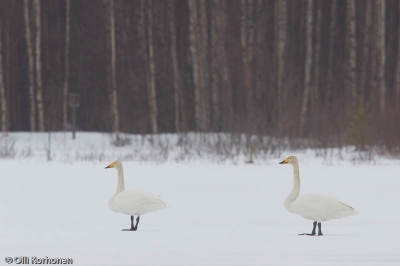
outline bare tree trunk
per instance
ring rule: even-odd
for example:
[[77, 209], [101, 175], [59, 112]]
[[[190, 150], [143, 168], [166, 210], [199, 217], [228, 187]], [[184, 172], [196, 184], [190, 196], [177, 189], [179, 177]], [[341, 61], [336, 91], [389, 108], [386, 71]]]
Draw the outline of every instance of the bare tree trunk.
[[189, 15], [190, 23], [189, 27], [190, 47], [190, 51], [192, 56], [193, 72], [193, 76], [195, 95], [195, 112], [196, 130], [204, 132], [206, 129], [204, 113], [204, 105], [203, 100], [204, 91], [203, 82], [201, 81], [203, 77], [201, 73], [202, 61], [203, 60], [199, 60], [201, 55], [201, 49], [200, 52], [197, 45], [200, 43], [200, 39], [201, 34], [199, 34], [200, 29], [199, 24], [199, 19], [197, 5], [197, 0], [189, 0], [188, 4], [189, 6]]
[[[241, 31], [241, 43], [242, 53], [243, 75], [243, 88], [245, 93], [246, 93], [250, 85], [249, 84], [250, 79], [248, 65], [249, 65], [248, 61], [248, 57], [247, 52], [248, 54], [247, 43], [247, 31], [248, 27], [247, 22], [247, 5], [246, 0], [241, 0], [241, 25], [240, 23]], [[247, 100], [246, 103], [247, 105]], [[246, 108], [245, 111], [246, 113]]]
[[1, 121], [0, 119], [1, 125], [1, 131], [7, 133], [8, 131], [8, 124], [6, 120], [7, 114], [7, 101], [5, 95], [5, 88], [3, 72], [3, 68], [2, 51], [2, 37], [1, 33], [2, 29], [1, 18], [0, 19], [0, 94], [1, 114]]
[[208, 41], [208, 29], [207, 6], [207, 0], [198, 0], [199, 24], [199, 46], [200, 44], [199, 54], [200, 76], [201, 92], [202, 115], [203, 127], [202, 131], [205, 132], [210, 129], [210, 115], [211, 113], [209, 92], [210, 90], [210, 63]]
[[246, 105], [245, 109], [247, 113], [247, 122], [250, 126], [254, 118], [254, 100], [252, 84], [252, 71], [253, 45], [254, 29], [253, 24], [251, 20], [253, 11], [253, 0], [242, 0], [241, 3], [242, 12], [241, 17], [241, 34], [242, 56], [243, 68], [244, 90], [246, 97], [245, 101]]
[[365, 13], [365, 24], [364, 28], [363, 45], [363, 62], [360, 67], [361, 67], [360, 72], [360, 84], [359, 91], [361, 96], [365, 98], [365, 92], [367, 91], [366, 89], [368, 82], [368, 68], [367, 68], [370, 56], [371, 28], [372, 10], [372, 6], [371, 1], [365, 1], [366, 8]]
[[312, 84], [311, 83], [312, 59], [312, 36], [313, 14], [313, 0], [307, 0], [307, 13], [306, 17], [307, 21], [306, 26], [306, 49], [305, 70], [304, 89], [301, 109], [300, 120], [300, 135], [302, 136], [304, 133], [304, 129], [307, 113], [308, 106], [309, 96], [311, 89]]
[[28, 0], [24, 0], [24, 9], [25, 31], [25, 35], [27, 44], [28, 64], [29, 82], [30, 116], [30, 129], [32, 132], [36, 130], [36, 106], [34, 86], [34, 63], [33, 46], [31, 36], [31, 31], [30, 24], [31, 26], [29, 15], [29, 11], [30, 9]]
[[226, 28], [226, 1], [212, 0], [211, 29], [211, 62], [212, 84], [212, 97], [213, 129], [217, 131], [226, 130], [232, 125], [232, 118], [233, 114], [232, 105], [232, 91], [227, 64], [226, 51], [225, 47], [226, 33], [225, 34]]
[[110, 18], [110, 23], [111, 57], [111, 105], [113, 121], [113, 130], [115, 134], [116, 140], [116, 146], [120, 146], [119, 127], [119, 115], [118, 108], [117, 91], [116, 68], [116, 58], [115, 23], [115, 15], [114, 0], [110, 0], [109, 12]]
[[[371, 26], [372, 30], [371, 31], [371, 47], [370, 45], [371, 53], [370, 51], [371, 56], [369, 74], [369, 84], [370, 90], [369, 95], [371, 99], [379, 99], [378, 82], [377, 76], [378, 70], [378, 63], [379, 51], [377, 41], [377, 33], [378, 29], [377, 28], [379, 23], [377, 23], [377, 12], [375, 6], [375, 2], [373, 2], [373, 22]], [[379, 108], [379, 102], [378, 104], [378, 110]]]
[[169, 22], [171, 41], [171, 48], [170, 48], [174, 79], [174, 92], [175, 114], [175, 132], [181, 132], [182, 130], [180, 122], [180, 79], [179, 71], [178, 67], [177, 48], [176, 24], [175, 19], [175, 0], [170, 0], [168, 3], [169, 13], [168, 11], [169, 17]]
[[103, 0], [105, 19], [105, 32], [107, 52], [107, 56], [108, 58], [106, 67], [107, 69], [107, 79], [108, 83], [107, 86], [109, 95], [110, 103], [111, 130], [115, 135], [115, 145], [118, 146], [120, 145], [119, 131], [119, 120], [117, 92], [116, 69], [116, 64], [115, 29], [115, 6], [114, 0]]
[[347, 31], [346, 41], [347, 57], [347, 89], [350, 94], [350, 103], [352, 107], [356, 106], [357, 100], [356, 74], [356, 30], [355, 11], [356, 13], [355, 6], [355, 0], [347, 0], [347, 10], [346, 8], [347, 13], [346, 17]]
[[[253, 50], [254, 52], [254, 21], [253, 23], [254, 17], [254, 0], [247, 0], [248, 2], [247, 15], [248, 35], [248, 59], [251, 69], [252, 67], [252, 63], [254, 54]], [[251, 83], [251, 79], [250, 77], [250, 81]]]
[[[270, 87], [271, 77], [273, 77], [277, 74], [269, 72], [269, 65], [274, 62], [274, 60], [270, 61], [269, 53], [265, 47], [265, 36], [268, 36], [271, 27], [266, 27], [266, 22], [269, 15], [265, 14], [266, 10], [265, 6], [269, 3], [263, 0], [257, 0], [255, 15], [257, 19], [256, 22], [255, 51], [255, 68], [253, 76], [255, 75], [254, 84], [254, 97], [257, 110], [257, 114], [264, 114], [257, 116], [257, 120], [255, 122], [258, 126], [258, 130], [266, 133], [267, 127], [271, 120], [272, 115], [279, 120], [279, 109], [283, 105], [278, 106], [277, 104], [271, 105], [264, 103], [264, 97], [267, 93], [266, 87]], [[278, 98], [276, 93], [268, 96], [276, 103]], [[278, 132], [281, 124], [279, 123], [274, 127]], [[284, 90], [283, 95], [284, 101], [287, 99]], [[276, 32], [273, 29], [272, 32]], [[275, 113], [277, 109], [278, 113]]]
[[216, 0], [213, 0], [212, 4], [211, 25], [211, 64], [212, 86], [212, 112], [213, 116], [212, 126], [215, 131], [219, 131], [221, 123], [220, 122], [221, 117], [220, 110], [221, 110], [220, 103], [220, 95], [222, 87], [221, 74], [223, 74], [219, 71], [221, 64], [221, 52], [224, 48], [220, 41], [223, 36], [220, 25], [221, 24], [220, 20], [221, 10], [219, 9], [219, 5], [220, 1]]
[[277, 7], [277, 24], [278, 30], [277, 28], [278, 50], [278, 57], [277, 61], [278, 65], [278, 85], [277, 89], [278, 99], [278, 108], [282, 108], [282, 104], [284, 103], [286, 98], [286, 94], [284, 90], [284, 80], [285, 74], [284, 76], [285, 66], [285, 57], [287, 38], [287, 0], [276, 1]]
[[149, 79], [150, 83], [148, 89], [148, 95], [150, 112], [150, 116], [152, 132], [154, 134], [158, 134], [157, 115], [157, 98], [155, 84], [155, 65], [154, 61], [153, 42], [153, 27], [152, 8], [153, 10], [152, 4], [152, 0], [148, 0], [148, 6], [147, 10], [148, 20], [147, 30], [148, 36], [149, 68]]
[[378, 67], [377, 78], [379, 86], [380, 98], [380, 110], [382, 114], [385, 110], [386, 98], [386, 93], [385, 70], [385, 0], [377, 0], [376, 3], [376, 8], [378, 16], [377, 18], [378, 20], [377, 39], [378, 59], [377, 57], [378, 62], [377, 67]]
[[328, 89], [326, 93], [326, 96], [325, 100], [327, 104], [330, 103], [331, 99], [332, 92], [334, 89], [334, 84], [335, 84], [333, 76], [333, 70], [335, 66], [334, 61], [335, 50], [336, 28], [336, 21], [337, 15], [336, 16], [337, 5], [337, 0], [332, 0], [331, 5], [331, 16], [329, 34], [328, 60]]
[[45, 130], [44, 121], [44, 114], [43, 101], [42, 90], [43, 90], [42, 86], [42, 82], [41, 59], [41, 9], [39, 0], [35, 0], [35, 7], [36, 15], [35, 13], [36, 29], [36, 40], [35, 44], [36, 54], [36, 97], [38, 113], [38, 129], [41, 133]]
[[253, 127], [256, 124], [255, 117], [254, 90], [253, 74], [254, 72], [254, 35], [255, 37], [254, 30], [255, 32], [254, 25], [254, 0], [248, 0], [248, 7], [247, 11], [248, 11], [247, 17], [248, 23], [247, 22], [248, 28], [248, 61], [247, 59], [248, 65], [248, 85], [249, 85], [247, 93], [247, 104], [248, 120]]
[[321, 0], [317, 2], [318, 6], [317, 8], [316, 27], [316, 31], [315, 52], [314, 74], [314, 79], [313, 90], [311, 96], [312, 108], [314, 111], [316, 107], [317, 109], [316, 103], [318, 103], [319, 99], [319, 92], [320, 70], [320, 66], [321, 44], [321, 34], [322, 14], [322, 0]]
[[220, 104], [222, 112], [220, 112], [220, 120], [223, 126], [223, 130], [226, 130], [232, 127], [233, 123], [233, 96], [232, 85], [229, 71], [228, 67], [227, 52], [225, 48], [227, 24], [226, 9], [227, 1], [222, 1], [214, 0], [214, 4], [218, 6], [218, 15], [216, 19], [217, 29], [218, 27], [218, 37], [220, 41], [218, 49], [219, 67], [218, 65], [219, 72], [219, 76], [221, 84], [220, 95]]
[[[148, 54], [147, 50], [148, 46], [147, 44], [146, 29], [146, 13], [145, 0], [141, 0], [140, 11], [140, 17], [138, 25], [138, 29], [140, 37], [140, 44], [141, 42], [139, 53], [141, 54], [143, 61], [143, 66], [145, 78], [145, 84], [147, 92], [149, 91], [150, 81], [149, 66]], [[150, 130], [152, 130], [151, 125], [151, 119], [150, 110], [149, 101], [147, 98], [147, 107], [148, 113], [146, 114], [148, 119], [144, 119], [147, 121], [150, 121]], [[146, 128], [142, 129], [142, 133], [146, 132], [148, 130], [147, 127], [147, 122], [146, 124]]]
[[71, 4], [70, 0], [66, 0], [65, 5], [65, 45], [64, 58], [65, 62], [64, 69], [65, 73], [64, 76], [64, 80], [63, 101], [63, 126], [65, 132], [67, 130], [68, 118], [68, 90], [69, 68], [69, 43], [70, 21], [70, 10]]
[[[397, 96], [397, 99], [400, 99], [400, 30], [398, 30], [398, 34], [397, 39], [398, 37], [397, 54], [397, 58], [396, 73], [395, 92]], [[398, 15], [400, 18], [400, 5], [399, 3]]]
[[66, 18], [65, 39], [65, 74], [64, 78], [63, 97], [63, 128], [65, 132], [67, 128], [68, 118], [68, 92], [69, 70], [69, 54], [70, 32], [70, 0], [66, 0]]
[[193, 75], [193, 79], [195, 95], [195, 114], [196, 126], [197, 128], [200, 120], [199, 116], [201, 108], [199, 101], [200, 101], [198, 92], [199, 88], [199, 75], [197, 59], [197, 53], [198, 53], [196, 45], [197, 41], [197, 27], [198, 29], [197, 21], [198, 21], [196, 1], [194, 0], [188, 0], [189, 14], [189, 36], [190, 42], [189, 46], [191, 54], [192, 59]]

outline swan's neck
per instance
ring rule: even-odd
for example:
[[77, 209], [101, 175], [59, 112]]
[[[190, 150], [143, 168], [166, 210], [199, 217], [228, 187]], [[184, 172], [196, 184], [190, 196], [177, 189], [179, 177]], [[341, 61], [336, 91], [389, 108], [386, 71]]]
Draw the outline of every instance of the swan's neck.
[[118, 194], [123, 191], [125, 190], [124, 183], [124, 175], [122, 167], [121, 169], [117, 169], [118, 171], [118, 178], [117, 189], [116, 194]]
[[300, 181], [299, 168], [298, 164], [294, 164], [293, 166], [294, 174], [294, 179], [293, 188], [291, 192], [288, 196], [285, 202], [290, 203], [294, 201], [299, 195], [300, 191]]

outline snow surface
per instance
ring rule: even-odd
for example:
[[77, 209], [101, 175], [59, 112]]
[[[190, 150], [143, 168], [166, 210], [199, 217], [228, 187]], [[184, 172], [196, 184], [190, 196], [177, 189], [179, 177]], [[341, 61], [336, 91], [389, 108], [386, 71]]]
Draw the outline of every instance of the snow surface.
[[[108, 207], [108, 200], [116, 190], [117, 172], [113, 169], [103, 169], [111, 162], [47, 162], [41, 159], [0, 160], [1, 177], [0, 194], [0, 265], [8, 265], [3, 261], [5, 256], [27, 256], [72, 258], [75, 265], [363, 265], [400, 265], [400, 168], [398, 162], [387, 165], [353, 165], [346, 163], [327, 165], [319, 159], [302, 161], [302, 155], [294, 153], [285, 155], [264, 165], [193, 163], [168, 162], [163, 164], [124, 161], [125, 187], [145, 190], [158, 195], [168, 204], [169, 208], [142, 216], [137, 232], [124, 232], [120, 230], [130, 226], [129, 216], [112, 212]], [[296, 155], [300, 161], [301, 193], [320, 193], [334, 196], [357, 209], [361, 214], [322, 223], [323, 237], [298, 236], [297, 233], [312, 232], [312, 222], [285, 210], [283, 202], [291, 190], [293, 179], [292, 166], [277, 164], [288, 155]], [[36, 143], [26, 140], [27, 147]]]

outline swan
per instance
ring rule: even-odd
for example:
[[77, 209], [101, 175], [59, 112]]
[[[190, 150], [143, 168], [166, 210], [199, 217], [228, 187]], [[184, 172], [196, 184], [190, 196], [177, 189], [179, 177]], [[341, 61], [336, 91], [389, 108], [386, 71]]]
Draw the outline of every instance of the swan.
[[[110, 198], [109, 202], [109, 206], [112, 211], [125, 214], [130, 215], [131, 225], [131, 229], [123, 229], [123, 231], [136, 231], [138, 227], [140, 216], [149, 212], [153, 212], [167, 207], [167, 205], [159, 198], [149, 193], [141, 191], [135, 190], [130, 190], [126, 191], [124, 184], [124, 176], [122, 163], [120, 161], [116, 160], [106, 167], [104, 169], [113, 168], [117, 169], [118, 173], [118, 178], [117, 189], [114, 195]], [[137, 217], [136, 222], [136, 226], [134, 226], [134, 218], [135, 214]]]
[[284, 202], [284, 205], [287, 211], [298, 214], [306, 219], [313, 220], [313, 229], [311, 234], [304, 233], [298, 235], [316, 235], [316, 226], [318, 223], [318, 235], [323, 235], [321, 229], [321, 222], [335, 219], [339, 219], [348, 216], [354, 215], [358, 213], [354, 208], [329, 196], [314, 194], [306, 194], [299, 196], [300, 190], [300, 180], [298, 160], [295, 156], [290, 156], [278, 164], [292, 164], [294, 171], [294, 180], [293, 189]]

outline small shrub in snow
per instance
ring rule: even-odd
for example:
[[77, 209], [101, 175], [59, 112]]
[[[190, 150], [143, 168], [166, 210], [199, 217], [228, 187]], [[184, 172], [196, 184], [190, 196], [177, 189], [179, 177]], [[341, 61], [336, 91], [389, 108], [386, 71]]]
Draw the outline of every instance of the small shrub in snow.
[[119, 147], [130, 146], [132, 143], [131, 139], [126, 135], [124, 134], [120, 134], [119, 137], [119, 141], [117, 144], [117, 140], [114, 133], [110, 135], [111, 140], [111, 144], [114, 146]]
[[15, 147], [15, 139], [10, 136], [7, 134], [1, 134], [0, 137], [0, 158], [14, 158], [16, 154]]

